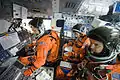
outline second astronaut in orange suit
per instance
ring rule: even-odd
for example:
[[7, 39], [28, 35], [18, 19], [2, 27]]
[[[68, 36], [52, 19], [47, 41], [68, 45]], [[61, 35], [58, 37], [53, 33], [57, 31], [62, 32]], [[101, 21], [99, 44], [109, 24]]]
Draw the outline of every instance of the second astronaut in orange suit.
[[87, 37], [83, 31], [84, 30], [79, 30], [81, 29], [83, 25], [82, 24], [79, 24], [75, 25], [72, 29], [72, 30], [75, 36], [75, 39], [71, 41], [70, 41], [63, 46], [65, 48], [71, 46], [72, 48], [72, 52], [68, 52], [64, 54], [63, 55], [63, 60], [66, 61], [75, 62], [79, 63], [81, 59], [82, 60], [84, 58], [85, 52], [85, 47], [89, 46], [90, 45], [90, 41], [88, 37]]
[[[67, 52], [63, 53], [63, 57], [62, 55], [63, 61], [67, 61], [68, 62], [77, 64], [78, 63], [82, 61], [84, 57], [85, 53], [85, 47], [89, 46], [90, 44], [89, 38], [84, 34], [85, 33], [81, 31], [81, 29], [83, 25], [82, 24], [79, 24], [75, 25], [72, 29], [72, 30], [75, 35], [75, 39], [67, 43], [63, 46], [63, 50], [64, 49], [67, 47], [71, 46], [72, 48], [72, 52]], [[59, 66], [58, 66], [56, 70], [56, 76], [59, 80], [59, 78], [64, 78], [62, 79], [64, 80], [68, 80], [73, 76], [74, 76], [75, 71], [72, 67], [72, 69]], [[69, 77], [66, 79], [63, 77], [65, 77]]]
[[[44, 65], [46, 61], [52, 63], [54, 63], [57, 59], [58, 55], [59, 43], [59, 39], [58, 35], [56, 31], [49, 30], [48, 29], [47, 34], [45, 34], [39, 38], [36, 42], [36, 43], [29, 44], [29, 47], [35, 46], [36, 47], [35, 50], [36, 51], [34, 55], [23, 57], [19, 57], [19, 59], [24, 65], [28, 65], [31, 64], [30, 68], [28, 68], [28, 69], [24, 71], [24, 75], [26, 76], [30, 76], [35, 70], [39, 68], [43, 65]], [[34, 19], [30, 22], [30, 24], [32, 27], [32, 29], [34, 33], [38, 33], [38, 35], [40, 31], [39, 31], [38, 27], [38, 23], [41, 24], [42, 24], [42, 19], [36, 18]], [[39, 27], [41, 27], [40, 25]]]

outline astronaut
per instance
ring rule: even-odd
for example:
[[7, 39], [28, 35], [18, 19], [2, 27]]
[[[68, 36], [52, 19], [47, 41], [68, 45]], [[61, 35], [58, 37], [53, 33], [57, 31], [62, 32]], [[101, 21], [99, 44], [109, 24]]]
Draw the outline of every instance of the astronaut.
[[[86, 55], [86, 57], [89, 63], [86, 66], [86, 67], [90, 72], [92, 75], [91, 75], [94, 79], [91, 80], [105, 80], [105, 77], [108, 80], [116, 79], [119, 80], [120, 78], [114, 75], [120, 75], [120, 65], [119, 61], [120, 62], [117, 58], [117, 56], [120, 52], [120, 46], [119, 48], [120, 40], [120, 31], [117, 29], [113, 27], [109, 27], [111, 26], [107, 27], [99, 27], [92, 30], [88, 32], [87, 36], [91, 39], [90, 40], [91, 43], [87, 50]], [[108, 73], [108, 70], [110, 70], [112, 71]], [[101, 74], [105, 73], [104, 74], [104, 75]], [[93, 74], [95, 76], [92, 76]], [[105, 72], [102, 72], [103, 71]], [[101, 72], [103, 73], [100, 73]]]
[[64, 49], [67, 47], [71, 46], [72, 48], [72, 52], [65, 52], [63, 55], [63, 60], [65, 61], [76, 62], [76, 63], [80, 62], [80, 59], [81, 61], [84, 57], [85, 53], [85, 47], [90, 45], [90, 43], [89, 39], [86, 35], [84, 31], [85, 31], [83, 27], [85, 27], [81, 24], [76, 24], [78, 25], [73, 26], [72, 30], [75, 37], [75, 39], [71, 41], [70, 41], [63, 46]]
[[[59, 44], [59, 38], [57, 32], [52, 30], [47, 30], [49, 31], [45, 31], [43, 35], [43, 33], [41, 34], [42, 36], [38, 38], [36, 42], [33, 43], [28, 45], [30, 47], [34, 47], [35, 45], [35, 51], [33, 55], [27, 55], [27, 54], [26, 52], [26, 56], [22, 57], [24, 56], [20, 56], [18, 59], [25, 65], [31, 65], [28, 69], [24, 71], [24, 75], [26, 76], [30, 76], [34, 71], [44, 65], [46, 62], [53, 63], [57, 61], [58, 54]], [[40, 18], [34, 18], [34, 19], [29, 22], [29, 23], [31, 26], [32, 30], [34, 34], [40, 34], [43, 30], [41, 32], [41, 28], [40, 28], [43, 22], [44, 21]]]
[[56, 77], [61, 79], [62, 77], [63, 79], [64, 80], [66, 79], [64, 78], [67, 77], [67, 79], [66, 80], [68, 80], [73, 76], [74, 76], [75, 70], [75, 68], [73, 68], [75, 66], [74, 63], [76, 64], [83, 60], [85, 53], [85, 47], [89, 46], [90, 44], [89, 38], [87, 37], [83, 31], [84, 29], [83, 30], [83, 25], [82, 24], [78, 24], [74, 26], [73, 26], [72, 30], [75, 35], [75, 39], [65, 44], [64, 43], [63, 49], [65, 49], [67, 47], [71, 46], [72, 47], [72, 51], [70, 52], [66, 52], [65, 50], [62, 57], [63, 61], [66, 61], [74, 64], [70, 64], [72, 65], [72, 68], [68, 68], [64, 67], [60, 65], [61, 66], [57, 66], [56, 73]]

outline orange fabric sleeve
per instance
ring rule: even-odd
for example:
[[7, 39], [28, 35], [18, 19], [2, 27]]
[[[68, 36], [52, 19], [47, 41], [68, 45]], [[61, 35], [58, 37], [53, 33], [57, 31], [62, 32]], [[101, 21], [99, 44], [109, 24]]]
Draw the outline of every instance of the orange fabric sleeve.
[[106, 68], [111, 70], [111, 72], [107, 74], [108, 80], [112, 80], [111, 75], [114, 73], [119, 73], [120, 75], [120, 64], [116, 64], [114, 65], [110, 65], [107, 67]]
[[46, 44], [39, 44], [37, 48], [37, 56], [33, 58], [35, 58], [35, 62], [32, 62], [33, 66], [32, 66], [26, 70], [24, 72], [25, 77], [26, 76], [30, 76], [35, 70], [39, 68], [43, 65], [45, 64], [46, 59], [48, 51], [48, 48]]
[[[36, 68], [40, 68], [41, 66], [45, 64], [46, 59], [48, 51], [47, 46], [46, 44], [41, 44], [43, 45], [38, 45], [37, 50], [37, 54], [35, 63], [34, 61], [33, 64]], [[31, 67], [32, 69], [32, 66]]]
[[30, 76], [35, 70], [39, 68], [43, 65], [45, 64], [47, 55], [48, 53], [49, 47], [45, 42], [42, 42], [38, 43], [37, 49], [36, 47], [37, 53], [35, 57], [34, 56], [35, 61], [31, 63], [34, 65], [32, 66], [26, 70], [24, 72], [25, 77], [26, 76]]
[[63, 48], [70, 46], [74, 45], [73, 44], [73, 42], [71, 41], [69, 42], [65, 44], [64, 44]]
[[26, 56], [28, 57], [19, 57], [18, 59], [21, 63], [22, 61], [22, 64], [26, 65], [30, 64], [30, 60], [29, 62], [28, 59], [30, 56]]
[[61, 70], [60, 66], [57, 66], [56, 73], [56, 78], [63, 78], [65, 75], [63, 71]]
[[35, 70], [39, 68], [43, 65], [45, 64], [46, 58], [46, 54], [47, 56], [46, 52], [47, 52], [44, 45], [40, 46], [39, 45], [37, 52], [37, 56], [35, 58], [35, 62], [31, 62], [33, 63], [33, 66], [32, 66], [26, 70], [24, 72], [25, 77], [26, 76], [30, 76]]

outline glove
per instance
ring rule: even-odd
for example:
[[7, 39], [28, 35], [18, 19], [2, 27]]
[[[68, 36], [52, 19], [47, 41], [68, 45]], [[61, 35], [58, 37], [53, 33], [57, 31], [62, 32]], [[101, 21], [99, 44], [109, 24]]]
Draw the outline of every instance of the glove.
[[28, 69], [24, 71], [24, 75], [26, 76], [30, 76], [32, 73], [31, 69]]
[[84, 59], [81, 63], [77, 64], [77, 68], [80, 70], [81, 70], [86, 67], [87, 63], [88, 63], [88, 61]]

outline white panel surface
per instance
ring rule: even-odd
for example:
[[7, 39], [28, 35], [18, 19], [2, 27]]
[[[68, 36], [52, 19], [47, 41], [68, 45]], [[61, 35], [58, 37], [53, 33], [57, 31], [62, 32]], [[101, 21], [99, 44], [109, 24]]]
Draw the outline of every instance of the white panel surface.
[[47, 30], [51, 29], [51, 20], [43, 20], [43, 25], [45, 26], [45, 30]]
[[106, 15], [107, 14], [109, 10], [109, 6], [113, 4], [114, 2], [114, 0], [85, 0], [81, 6], [78, 12], [79, 14], [88, 15], [95, 15], [93, 16]]
[[59, 6], [59, 0], [52, 0], [52, 6], [53, 12], [59, 12], [59, 8], [60, 4]]
[[12, 47], [18, 44], [19, 42], [20, 44], [20, 40], [18, 36], [17, 32], [9, 34], [6, 36], [0, 37], [0, 42], [2, 46], [4, 49], [4, 50], [8, 50], [7, 49]]
[[10, 27], [11, 23], [5, 20], [0, 20], [0, 33], [7, 32], [9, 27]]
[[13, 4], [13, 17], [16, 18], [21, 18], [21, 13], [22, 7], [16, 4]]
[[24, 7], [22, 7], [22, 19], [27, 19], [27, 15], [28, 9]]
[[13, 4], [13, 16], [14, 18], [18, 18], [27, 19], [27, 11], [28, 9], [22, 6], [15, 4]]

